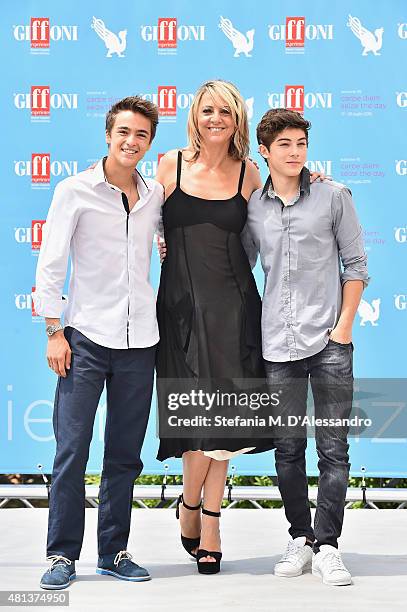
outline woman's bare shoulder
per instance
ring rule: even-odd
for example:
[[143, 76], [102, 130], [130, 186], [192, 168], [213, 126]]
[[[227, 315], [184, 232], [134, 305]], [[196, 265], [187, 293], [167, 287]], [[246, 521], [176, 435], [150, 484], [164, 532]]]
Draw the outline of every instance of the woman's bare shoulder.
[[190, 149], [185, 148], [183, 149], [174, 149], [170, 150], [163, 155], [160, 160], [160, 167], [162, 163], [164, 168], [169, 169], [174, 167], [176, 164], [178, 159], [178, 155], [181, 150], [182, 154], [183, 161], [188, 161], [193, 157], [193, 153]]

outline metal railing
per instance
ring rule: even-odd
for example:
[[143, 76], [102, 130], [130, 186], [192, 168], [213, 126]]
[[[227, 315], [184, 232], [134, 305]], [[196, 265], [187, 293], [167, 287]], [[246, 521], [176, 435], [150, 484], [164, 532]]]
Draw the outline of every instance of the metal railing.
[[[398, 503], [397, 509], [407, 508], [407, 488], [384, 488], [348, 487], [346, 497], [346, 508], [351, 508], [355, 502], [363, 502], [366, 507], [379, 510], [377, 503], [384, 502]], [[239, 501], [249, 501], [254, 508], [263, 509], [258, 502], [263, 500], [274, 501], [281, 501], [281, 496], [277, 486], [233, 486], [225, 488], [225, 498], [230, 502], [226, 509], [233, 508]], [[143, 508], [151, 508], [145, 504], [143, 500], [158, 500], [156, 507], [162, 507], [170, 502], [170, 507], [174, 506], [177, 498], [182, 492], [182, 485], [134, 485], [133, 501]], [[32, 500], [46, 500], [48, 496], [48, 490], [46, 485], [12, 485], [0, 485], [0, 508], [5, 508], [11, 500], [20, 500], [27, 508], [33, 508]], [[85, 497], [90, 506], [97, 507], [98, 503], [99, 485], [86, 485], [85, 490]], [[309, 486], [308, 493], [311, 505], [316, 505], [318, 490], [318, 486]]]

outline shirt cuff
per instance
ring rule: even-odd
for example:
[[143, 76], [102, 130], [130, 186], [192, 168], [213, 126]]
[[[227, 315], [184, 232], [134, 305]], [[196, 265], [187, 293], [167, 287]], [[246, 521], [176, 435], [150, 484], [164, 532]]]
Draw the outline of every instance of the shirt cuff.
[[347, 271], [341, 274], [341, 281], [342, 287], [347, 281], [352, 280], [359, 280], [363, 282], [365, 288], [367, 287], [371, 279], [370, 278], [367, 274], [362, 272], [356, 271]]
[[36, 313], [40, 316], [48, 318], [61, 318], [62, 315], [67, 306], [68, 302], [66, 298], [54, 299], [56, 298], [45, 298], [40, 296], [37, 292], [33, 292], [32, 297]]

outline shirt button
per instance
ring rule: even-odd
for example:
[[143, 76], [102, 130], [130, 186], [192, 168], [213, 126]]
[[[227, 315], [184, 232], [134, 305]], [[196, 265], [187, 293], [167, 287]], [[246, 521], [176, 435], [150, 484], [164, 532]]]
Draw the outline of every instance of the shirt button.
[[289, 303], [289, 299], [286, 299], [285, 302], [287, 305]]
[[286, 282], [288, 280], [288, 276], [286, 275], [285, 274], [283, 278]]

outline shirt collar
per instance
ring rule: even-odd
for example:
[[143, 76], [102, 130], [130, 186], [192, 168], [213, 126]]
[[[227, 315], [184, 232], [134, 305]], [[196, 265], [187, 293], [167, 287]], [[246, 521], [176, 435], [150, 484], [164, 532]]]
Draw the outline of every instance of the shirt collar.
[[[93, 187], [103, 183], [108, 183], [104, 170], [104, 163], [107, 157], [103, 157], [105, 158], [100, 159], [93, 170], [93, 176], [92, 174], [93, 183]], [[141, 191], [140, 195], [146, 194], [151, 190], [147, 183], [137, 169], [135, 168], [133, 175], [136, 181], [137, 187]]]
[[[310, 173], [308, 169], [304, 166], [301, 172], [300, 177], [300, 183], [299, 188], [298, 197], [302, 194], [306, 196], [310, 195]], [[261, 198], [266, 194], [271, 198], [275, 198], [276, 194], [274, 190], [271, 176], [269, 175], [264, 186], [261, 194]]]

